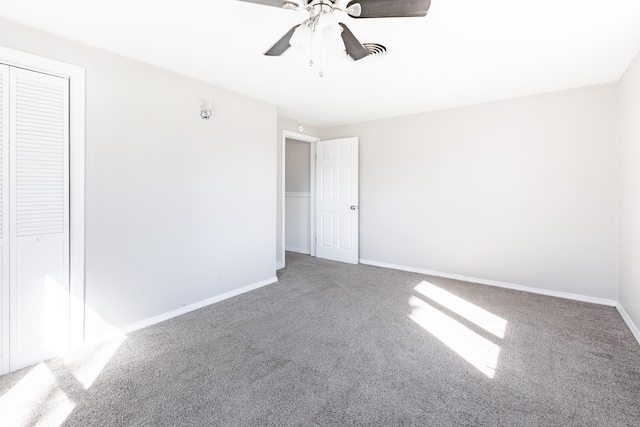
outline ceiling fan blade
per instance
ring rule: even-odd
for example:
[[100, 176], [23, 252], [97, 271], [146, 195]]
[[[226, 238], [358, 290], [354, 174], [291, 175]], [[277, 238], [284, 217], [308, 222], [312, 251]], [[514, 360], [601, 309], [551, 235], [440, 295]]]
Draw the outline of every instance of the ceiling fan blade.
[[295, 3], [295, 0], [288, 1], [286, 0], [236, 0], [245, 2], [270, 6], [281, 8], [286, 4]]
[[[352, 7], [355, 13], [348, 13], [355, 18], [373, 18], [396, 17], [425, 17], [430, 7], [431, 0], [352, 0], [347, 5], [347, 10]], [[356, 5], [360, 6], [359, 12]]]
[[343, 40], [347, 53], [350, 57], [357, 61], [369, 55], [371, 52], [361, 44], [344, 23], [338, 23], [342, 28], [341, 36]]
[[296, 25], [289, 30], [284, 36], [269, 49], [264, 55], [269, 56], [278, 56], [285, 52], [290, 46], [290, 40], [299, 25]]

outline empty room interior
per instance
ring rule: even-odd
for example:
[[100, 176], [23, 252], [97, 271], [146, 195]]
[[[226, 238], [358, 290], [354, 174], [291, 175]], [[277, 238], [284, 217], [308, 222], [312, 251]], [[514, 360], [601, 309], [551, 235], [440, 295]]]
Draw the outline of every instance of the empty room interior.
[[640, 3], [633, 0], [478, 1], [466, 0], [218, 0], [108, 2], [0, 0], [0, 426], [257, 425], [640, 426]]

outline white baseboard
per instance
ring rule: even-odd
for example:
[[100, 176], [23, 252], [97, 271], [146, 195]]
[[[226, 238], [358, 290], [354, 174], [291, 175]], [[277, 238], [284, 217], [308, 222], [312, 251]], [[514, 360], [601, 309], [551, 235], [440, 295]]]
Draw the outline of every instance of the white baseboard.
[[492, 286], [544, 295], [556, 297], [614, 307], [618, 305], [617, 301], [606, 299], [581, 295], [524, 286], [503, 282], [440, 272], [404, 266], [360, 259], [360, 263], [368, 265], [428, 275], [446, 278]]
[[637, 325], [636, 325], [628, 314], [624, 309], [622, 305], [618, 304], [616, 307], [621, 316], [627, 325], [638, 342], [640, 345], [640, 330]]
[[303, 254], [308, 255], [310, 254], [310, 250], [309, 249], [290, 247], [285, 247], [285, 251], [293, 252]]
[[122, 333], [127, 334], [132, 332], [190, 312], [210, 305], [233, 297], [274, 283], [278, 281], [277, 277], [273, 277], [229, 292], [218, 295], [214, 297], [191, 304], [172, 311], [161, 314], [135, 323], [119, 329]]

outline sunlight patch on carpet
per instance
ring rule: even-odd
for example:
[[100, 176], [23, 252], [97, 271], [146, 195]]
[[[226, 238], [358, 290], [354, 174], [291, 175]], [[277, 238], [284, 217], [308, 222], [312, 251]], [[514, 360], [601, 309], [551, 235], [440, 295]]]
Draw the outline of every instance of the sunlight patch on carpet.
[[50, 426], [61, 425], [73, 411], [75, 405], [58, 385], [58, 380], [45, 363], [39, 363], [31, 371], [4, 395], [0, 399], [0, 412], [2, 418], [1, 423], [7, 426]]
[[507, 321], [451, 293], [428, 282], [424, 281], [414, 288], [417, 292], [466, 319], [499, 338], [504, 338], [507, 325]]
[[440, 311], [417, 297], [411, 296], [408, 301], [412, 309], [409, 318], [439, 340], [465, 360], [489, 378], [494, 378], [500, 351], [500, 347]]
[[81, 383], [86, 390], [90, 388], [116, 352], [125, 340], [127, 336], [123, 336], [113, 339], [102, 344], [98, 345], [89, 352], [81, 351], [69, 354], [63, 358], [65, 364], [73, 374], [77, 381]]

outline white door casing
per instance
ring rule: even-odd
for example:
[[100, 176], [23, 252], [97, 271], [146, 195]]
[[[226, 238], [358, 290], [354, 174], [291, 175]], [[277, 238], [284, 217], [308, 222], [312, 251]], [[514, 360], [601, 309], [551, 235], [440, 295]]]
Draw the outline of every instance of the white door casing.
[[317, 157], [316, 164], [316, 183], [317, 187], [316, 196], [317, 201], [316, 228], [316, 257], [354, 264], [358, 264], [359, 258], [359, 198], [358, 137], [318, 141], [316, 148]]
[[2, 364], [0, 368], [0, 374], [9, 372], [9, 339], [10, 335], [9, 310], [10, 305], [9, 296], [9, 211], [9, 193], [8, 189], [9, 175], [9, 157], [8, 153], [9, 141], [9, 66], [0, 63], [0, 181], [0, 304], [0, 346], [2, 350], [0, 357]]
[[10, 369], [14, 370], [68, 352], [70, 343], [69, 232], [69, 91], [67, 79], [17, 68], [10, 68], [10, 77], [10, 176], [9, 181], [10, 197], [10, 268]]
[[[70, 322], [70, 350], [79, 349], [84, 344], [85, 310], [84, 298], [85, 292], [85, 119], [85, 69], [79, 66], [35, 55], [22, 51], [0, 46], [0, 69], [8, 71], [10, 67], [17, 67], [67, 79], [69, 87], [69, 114], [68, 118], [69, 138], [68, 156], [69, 166], [69, 210], [70, 220], [69, 224], [68, 271], [70, 286], [69, 312]], [[3, 274], [7, 277], [0, 284], [0, 322], [1, 326], [0, 353], [0, 374], [5, 374], [16, 368], [10, 368], [10, 314], [8, 250], [2, 265]], [[2, 171], [4, 175], [3, 184], [8, 183], [8, 156], [2, 160], [6, 166]], [[9, 191], [3, 191], [4, 206], [8, 206]], [[8, 219], [2, 237], [9, 240]], [[8, 118], [6, 119], [6, 134], [0, 138], [6, 138], [6, 147], [8, 147]], [[8, 111], [8, 95], [5, 106], [0, 98], [0, 105], [3, 111]], [[8, 77], [4, 83], [8, 94]]]

